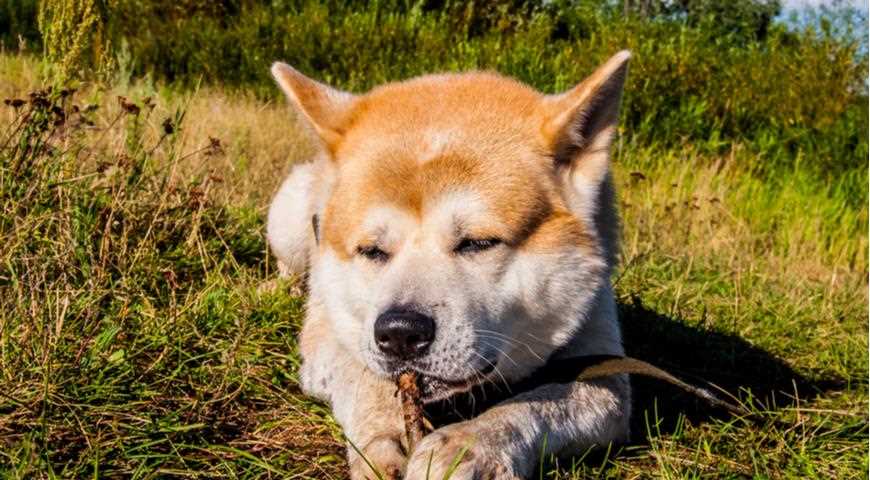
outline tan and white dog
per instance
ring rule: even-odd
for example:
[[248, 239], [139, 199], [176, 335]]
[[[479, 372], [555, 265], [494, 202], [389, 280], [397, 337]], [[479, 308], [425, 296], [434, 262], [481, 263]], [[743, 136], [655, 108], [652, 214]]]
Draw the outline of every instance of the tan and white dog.
[[609, 162], [629, 53], [617, 53], [583, 82], [563, 94], [545, 95], [514, 80], [490, 73], [432, 75], [380, 86], [363, 95], [349, 94], [312, 80], [287, 65], [276, 62], [271, 73], [316, 136], [320, 151], [311, 161], [296, 166], [275, 197], [268, 216], [268, 239], [283, 274], [309, 272], [309, 300], [300, 345], [303, 361], [300, 377], [304, 391], [329, 403], [348, 439], [367, 459], [348, 449], [352, 479], [375, 478], [369, 462], [387, 478], [441, 479], [462, 451], [461, 462], [451, 478], [513, 479], [531, 476], [542, 454], [564, 454], [628, 439], [631, 388], [625, 375], [588, 382], [544, 385], [501, 402], [473, 419], [447, 425], [426, 436], [409, 457], [406, 453], [402, 415], [394, 379], [400, 371], [415, 370], [423, 377], [424, 402], [443, 399], [483, 382], [516, 382], [528, 376], [554, 356], [624, 354], [610, 277], [616, 259], [618, 226]]

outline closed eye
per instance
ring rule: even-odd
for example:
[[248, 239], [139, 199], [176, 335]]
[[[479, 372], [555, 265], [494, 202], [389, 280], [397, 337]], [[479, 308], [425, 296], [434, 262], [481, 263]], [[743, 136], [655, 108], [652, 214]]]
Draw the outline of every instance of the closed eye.
[[376, 246], [359, 246], [357, 249], [357, 253], [362, 256], [371, 261], [381, 263], [385, 263], [390, 257], [388, 253]]
[[483, 251], [488, 250], [502, 243], [501, 240], [495, 238], [485, 239], [479, 239], [463, 238], [453, 250], [455, 253], [464, 255], [477, 253]]

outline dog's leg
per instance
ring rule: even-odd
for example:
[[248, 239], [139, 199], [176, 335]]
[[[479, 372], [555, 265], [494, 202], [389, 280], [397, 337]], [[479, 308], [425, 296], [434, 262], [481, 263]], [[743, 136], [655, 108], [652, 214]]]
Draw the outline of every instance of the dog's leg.
[[370, 371], [359, 365], [357, 369], [346, 369], [342, 374], [346, 390], [336, 390], [332, 397], [333, 413], [343, 428], [348, 441], [348, 459], [352, 480], [377, 479], [374, 469], [378, 471], [385, 480], [397, 480], [401, 478], [407, 460], [402, 442], [403, 428], [401, 409], [394, 384], [374, 377]]
[[581, 452], [590, 446], [627, 441], [630, 415], [630, 388], [627, 376], [623, 375], [589, 382], [546, 385], [512, 398], [490, 409], [475, 419], [446, 426], [426, 436], [413, 453], [407, 468], [406, 480], [425, 480], [427, 470], [430, 478], [442, 479], [453, 463], [458, 461], [458, 467], [450, 478], [454, 480], [477, 479], [501, 480], [527, 478], [532, 475], [542, 455]]
[[376, 469], [384, 480], [400, 479], [407, 461], [402, 442], [404, 429], [400, 403], [394, 383], [376, 376], [339, 344], [329, 324], [314, 314], [316, 307], [310, 308], [300, 339], [300, 345], [303, 361], [300, 377], [303, 389], [308, 394], [330, 403], [334, 417], [342, 427], [348, 442], [348, 459], [352, 480], [374, 479], [378, 478], [372, 468]]

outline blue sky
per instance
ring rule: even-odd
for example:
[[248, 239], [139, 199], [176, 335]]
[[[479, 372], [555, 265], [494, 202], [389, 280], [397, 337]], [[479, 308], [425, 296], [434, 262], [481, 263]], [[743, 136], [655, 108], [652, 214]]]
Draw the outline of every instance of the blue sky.
[[[811, 23], [817, 21], [817, 17], [810, 16], [806, 18], [799, 13], [807, 7], [818, 7], [822, 6], [835, 7], [840, 6], [854, 8], [860, 12], [850, 17], [839, 18], [845, 21], [857, 30], [851, 32], [854, 36], [855, 34], [861, 45], [860, 53], [865, 55], [868, 50], [868, 17], [870, 17], [870, 8], [868, 8], [868, 0], [780, 0], [783, 8], [778, 20], [780, 20], [797, 27], [808, 21]], [[790, 15], [794, 12], [798, 12], [797, 17]]]
[[[868, 9], [868, 0], [781, 0], [782, 9], [779, 20], [789, 23], [795, 22], [799, 25], [807, 21], [814, 22], [818, 18], [813, 16], [805, 17], [801, 14], [808, 8], [827, 7], [841, 7], [854, 8], [859, 12], [851, 21], [857, 28], [867, 30], [867, 20], [870, 15], [870, 9]], [[796, 17], [792, 16], [795, 12], [798, 16]], [[839, 20], [845, 20], [844, 17]]]
[[842, 4], [859, 8], [866, 12], [868, 9], [868, 4], [867, 0], [843, 0], [839, 1], [825, 0], [782, 0], [782, 4], [785, 10], [796, 9], [800, 9], [807, 6], [815, 7], [823, 5], [832, 6], [836, 4]]

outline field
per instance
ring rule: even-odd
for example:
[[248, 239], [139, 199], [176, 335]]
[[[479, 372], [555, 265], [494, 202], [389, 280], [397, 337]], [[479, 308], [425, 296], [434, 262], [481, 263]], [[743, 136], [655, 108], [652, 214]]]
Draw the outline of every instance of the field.
[[[44, 90], [58, 71], [34, 53], [5, 50], [0, 61], [0, 123], [0, 476], [7, 478], [344, 478], [344, 442], [326, 407], [307, 398], [298, 390], [296, 340], [305, 300], [301, 279], [276, 282], [275, 266], [265, 247], [263, 222], [269, 198], [294, 161], [304, 161], [312, 147], [277, 90], [269, 95], [265, 70], [248, 89], [244, 78], [197, 82], [195, 78], [118, 76], [109, 81], [71, 80], [76, 91]], [[868, 250], [866, 52], [842, 63], [863, 73], [862, 91], [771, 115], [795, 116], [793, 122], [761, 124], [738, 102], [761, 102], [749, 94], [724, 111], [734, 122], [714, 125], [716, 114], [701, 110], [689, 126], [667, 116], [642, 97], [658, 87], [641, 81], [655, 65], [641, 57], [627, 108], [626, 126], [614, 152], [623, 228], [622, 262], [615, 278], [627, 351], [695, 382], [713, 381], [758, 413], [758, 419], [728, 417], [663, 384], [637, 378], [632, 444], [543, 465], [540, 478], [863, 478], [868, 470]], [[826, 86], [800, 86], [777, 101], [795, 103], [818, 88], [837, 93], [833, 77]], [[530, 76], [542, 88], [562, 87], [589, 72], [577, 67], [574, 79]], [[327, 77], [358, 89], [375, 80], [346, 77], [334, 66]], [[734, 62], [765, 62], [762, 52], [751, 58], [732, 53]], [[656, 125], [682, 130], [680, 136], [657, 133]], [[414, 74], [419, 64], [388, 76]], [[683, 115], [698, 105], [681, 105]]]

